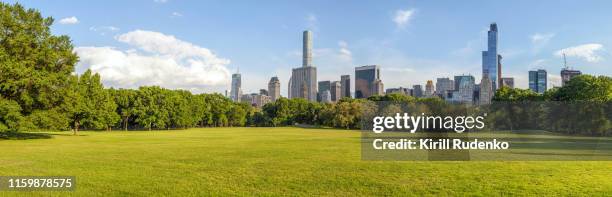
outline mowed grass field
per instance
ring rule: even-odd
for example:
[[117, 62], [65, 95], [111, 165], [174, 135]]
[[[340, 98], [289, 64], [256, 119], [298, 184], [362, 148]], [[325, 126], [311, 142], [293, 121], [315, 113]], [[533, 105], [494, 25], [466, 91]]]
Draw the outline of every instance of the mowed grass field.
[[279, 128], [200, 128], [185, 130], [161, 131], [145, 131], [81, 132], [79, 136], [72, 136], [68, 133], [53, 133], [52, 139], [10, 140], [0, 140], [0, 176], [76, 176], [76, 191], [47, 192], [0, 191], [0, 196], [169, 196], [204, 196], [209, 195], [226, 196], [231, 195], [252, 196], [299, 195], [303, 196], [322, 195], [346, 196], [371, 195], [421, 196], [426, 195], [457, 195], [494, 196], [507, 195], [539, 196], [543, 195], [604, 196], [612, 194], [612, 161], [444, 161], [361, 161], [360, 132], [326, 129]]

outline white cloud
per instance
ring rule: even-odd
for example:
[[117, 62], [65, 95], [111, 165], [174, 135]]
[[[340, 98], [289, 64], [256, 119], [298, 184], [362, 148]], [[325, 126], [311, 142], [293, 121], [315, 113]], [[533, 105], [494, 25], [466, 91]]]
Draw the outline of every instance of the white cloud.
[[182, 17], [183, 15], [181, 13], [177, 12], [172, 12], [171, 16], [174, 17]]
[[343, 60], [349, 62], [353, 61], [352, 60], [352, 52], [348, 49], [348, 45], [347, 42], [343, 41], [339, 41], [338, 44], [340, 48], [339, 47], [338, 53], [338, 57]]
[[97, 32], [101, 35], [104, 36], [110, 33], [114, 33], [120, 30], [119, 28], [112, 26], [93, 26], [88, 29], [91, 31]]
[[127, 44], [135, 48], [128, 50], [122, 50], [112, 47], [78, 47], [74, 49], [80, 58], [77, 68], [77, 72], [82, 72], [88, 68], [101, 75], [103, 82], [107, 85], [123, 88], [134, 88], [145, 85], [157, 85], [169, 88], [191, 90], [197, 92], [207, 92], [213, 89], [221, 91], [220, 87], [228, 83], [230, 73], [226, 66], [231, 62], [229, 60], [218, 57], [208, 49], [178, 39], [173, 36], [151, 31], [136, 30], [115, 37], [116, 40]]
[[589, 62], [597, 62], [603, 59], [599, 54], [596, 53], [599, 51], [603, 51], [604, 49], [603, 44], [592, 43], [590, 44], [585, 44], [567, 48], [559, 50], [554, 53], [554, 55], [558, 57], [562, 57], [564, 53], [567, 57], [576, 57], [581, 58], [586, 61]]
[[415, 9], [410, 9], [406, 10], [397, 10], [392, 20], [396, 25], [399, 28], [404, 28], [408, 25], [410, 21], [414, 16], [415, 12], [416, 12]]
[[549, 42], [555, 35], [554, 33], [546, 33], [544, 34], [540, 33], [536, 33], [530, 36], [530, 38], [532, 43], [535, 44], [545, 44]]
[[68, 25], [77, 24], [79, 23], [79, 20], [74, 16], [70, 16], [72, 17], [63, 18], [59, 20], [59, 23], [64, 25]]

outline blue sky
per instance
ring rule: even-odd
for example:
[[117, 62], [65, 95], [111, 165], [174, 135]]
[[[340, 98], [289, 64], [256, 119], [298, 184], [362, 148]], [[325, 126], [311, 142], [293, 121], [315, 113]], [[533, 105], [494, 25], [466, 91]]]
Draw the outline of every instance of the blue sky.
[[531, 69], [542, 68], [548, 71], [550, 84], [560, 84], [559, 74], [563, 61], [559, 51], [564, 50], [570, 66], [589, 74], [612, 76], [612, 53], [609, 49], [612, 45], [612, 11], [612, 1], [377, 1], [189, 1], [167, 0], [111, 1], [65, 1], [34, 0], [18, 1], [27, 7], [38, 9], [45, 15], [57, 19], [51, 30], [56, 34], [65, 34], [71, 37], [81, 60], [77, 68], [77, 73], [89, 68], [102, 74], [102, 79], [107, 86], [132, 88], [142, 85], [159, 85], [170, 88], [180, 88], [200, 92], [221, 92], [229, 88], [231, 74], [239, 67], [243, 77], [243, 90], [247, 93], [266, 87], [271, 76], [280, 76], [282, 95], [286, 95], [287, 83], [292, 68], [301, 65], [301, 32], [306, 29], [314, 31], [314, 63], [318, 70], [318, 80], [339, 80], [341, 74], [354, 74], [354, 66], [377, 64], [382, 66], [382, 78], [386, 88], [424, 84], [426, 80], [463, 74], [473, 74], [479, 82], [481, 74], [481, 51], [486, 49], [486, 31], [490, 22], [497, 22], [499, 29], [499, 50], [503, 58], [503, 76], [515, 77], [516, 87], [527, 88], [527, 72]]

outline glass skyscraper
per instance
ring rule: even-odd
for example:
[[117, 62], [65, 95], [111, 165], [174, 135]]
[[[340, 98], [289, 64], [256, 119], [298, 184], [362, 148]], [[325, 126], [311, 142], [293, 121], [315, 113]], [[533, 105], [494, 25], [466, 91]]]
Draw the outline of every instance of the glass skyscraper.
[[482, 51], [482, 74], [488, 76], [492, 83], [492, 88], [494, 92], [498, 88], [498, 84], [499, 78], [498, 74], [501, 73], [499, 69], [500, 65], [498, 59], [499, 58], [498, 53], [498, 29], [496, 23], [492, 23], [488, 32], [488, 46], [487, 51]]
[[544, 93], [547, 89], [547, 74], [546, 70], [540, 69], [536, 71], [529, 71], [529, 89], [530, 89], [535, 92], [540, 93]]
[[379, 88], [374, 87], [377, 80], [380, 80], [380, 66], [376, 65], [371, 65], [367, 66], [355, 67], [355, 98], [367, 98], [373, 95], [377, 95], [379, 90]]

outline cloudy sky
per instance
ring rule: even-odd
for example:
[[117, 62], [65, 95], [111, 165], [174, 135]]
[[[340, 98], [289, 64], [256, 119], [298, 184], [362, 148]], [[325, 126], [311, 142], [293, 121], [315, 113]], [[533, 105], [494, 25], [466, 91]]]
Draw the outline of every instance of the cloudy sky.
[[314, 31], [314, 62], [318, 69], [318, 80], [339, 80], [341, 74], [354, 74], [354, 66], [377, 64], [382, 66], [382, 77], [386, 88], [424, 84], [426, 80], [463, 74], [473, 74], [479, 82], [481, 74], [481, 51], [486, 49], [486, 31], [490, 22], [497, 22], [499, 29], [499, 50], [503, 58], [503, 75], [513, 77], [517, 87], [527, 88], [527, 72], [531, 69], [547, 69], [551, 85], [560, 85], [559, 72], [563, 65], [562, 53], [566, 54], [569, 65], [585, 73], [612, 76], [612, 13], [612, 1], [413, 1], [327, 1], [323, 0], [301, 1], [188, 1], [184, 0], [68, 1], [31, 0], [19, 2], [57, 20], [51, 28], [55, 34], [69, 35], [75, 45], [75, 52], [81, 57], [76, 71], [80, 73], [89, 68], [101, 74], [105, 85], [123, 88], [132, 88], [144, 85], [159, 85], [164, 87], [186, 89], [195, 92], [222, 92], [229, 88], [231, 74], [239, 68], [243, 78], [243, 90], [247, 93], [266, 87], [270, 77], [277, 76], [281, 79], [282, 94], [286, 95], [291, 68], [301, 66], [301, 32], [306, 29]]

